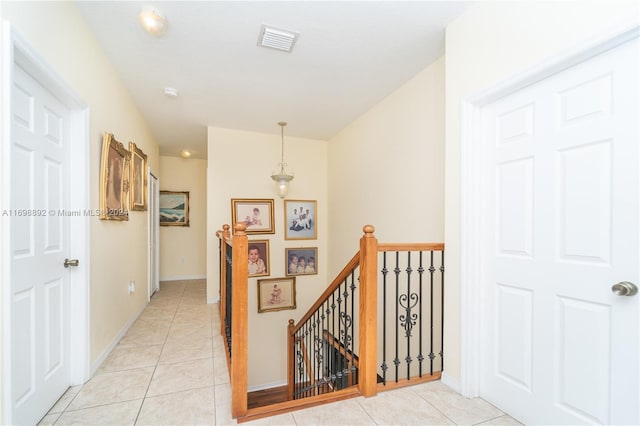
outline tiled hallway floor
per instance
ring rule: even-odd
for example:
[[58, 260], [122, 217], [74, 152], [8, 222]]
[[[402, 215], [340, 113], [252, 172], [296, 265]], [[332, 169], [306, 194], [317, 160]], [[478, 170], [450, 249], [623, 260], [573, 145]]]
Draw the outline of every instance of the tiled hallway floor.
[[[222, 338], [219, 336], [220, 324], [217, 305], [206, 305], [205, 280], [163, 282], [159, 291], [91, 380], [82, 386], [70, 388], [42, 420], [41, 424], [69, 425], [219, 425], [236, 424], [230, 413], [230, 388]], [[372, 398], [357, 398], [268, 418], [245, 424], [298, 425], [475, 425], [519, 425], [516, 421], [482, 399], [466, 399], [439, 382], [433, 382], [382, 393]]]

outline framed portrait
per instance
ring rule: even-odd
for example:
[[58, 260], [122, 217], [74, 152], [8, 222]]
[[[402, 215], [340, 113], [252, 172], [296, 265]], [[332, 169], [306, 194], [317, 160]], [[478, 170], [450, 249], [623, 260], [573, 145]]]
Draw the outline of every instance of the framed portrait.
[[248, 243], [248, 259], [249, 277], [266, 276], [270, 275], [269, 256], [269, 240], [250, 240]]
[[296, 304], [295, 277], [286, 278], [262, 279], [257, 281], [258, 291], [258, 313], [291, 309], [296, 309]]
[[286, 263], [285, 268], [287, 276], [302, 275], [312, 275], [317, 274], [318, 260], [317, 251], [317, 247], [301, 247], [297, 248], [285, 248], [285, 259]]
[[285, 222], [285, 240], [304, 240], [317, 239], [317, 212], [315, 200], [284, 200]]
[[113, 134], [109, 133], [104, 133], [101, 157], [100, 186], [100, 219], [125, 221], [129, 219], [128, 212], [129, 170], [130, 153], [123, 144], [115, 139]]
[[133, 142], [129, 142], [129, 151], [131, 156], [130, 165], [130, 208], [134, 211], [147, 211], [147, 175], [146, 171], [147, 167], [147, 155], [139, 148]]
[[159, 205], [160, 213], [160, 226], [189, 226], [189, 191], [160, 191]]
[[275, 232], [274, 221], [274, 199], [231, 199], [232, 207], [232, 224], [243, 222], [247, 225], [246, 234], [272, 234]]

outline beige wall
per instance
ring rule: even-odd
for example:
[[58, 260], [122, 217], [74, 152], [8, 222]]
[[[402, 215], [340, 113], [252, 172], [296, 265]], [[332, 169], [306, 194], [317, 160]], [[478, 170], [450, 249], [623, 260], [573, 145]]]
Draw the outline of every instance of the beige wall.
[[296, 277], [297, 309], [257, 314], [257, 278], [249, 278], [249, 386], [254, 387], [286, 381], [286, 332], [288, 318], [299, 319], [306, 311], [329, 283], [326, 271], [328, 222], [327, 217], [327, 145], [325, 141], [304, 139], [287, 136], [287, 132], [295, 130], [295, 123], [290, 123], [285, 132], [285, 159], [288, 164], [287, 171], [295, 174], [287, 200], [317, 200], [316, 220], [318, 227], [317, 240], [284, 240], [283, 200], [278, 197], [275, 184], [270, 178], [271, 173], [278, 171], [280, 157], [280, 132], [275, 122], [273, 135], [209, 127], [208, 132], [207, 212], [207, 290], [209, 301], [219, 300], [219, 288], [218, 241], [214, 234], [222, 225], [231, 223], [231, 198], [263, 198], [274, 199], [275, 234], [250, 235], [248, 239], [269, 239], [271, 276], [260, 278], [276, 278], [285, 276], [284, 248], [297, 247], [318, 247], [318, 275]]
[[[146, 153], [152, 172], [159, 169], [158, 147], [149, 129], [125, 88], [72, 2], [2, 2], [3, 15], [38, 53], [88, 105], [90, 109], [89, 143], [90, 147], [90, 209], [99, 209], [99, 170], [102, 139], [104, 132], [112, 132], [118, 140], [125, 143], [132, 141]], [[130, 212], [129, 222], [101, 221], [96, 217], [91, 218], [90, 230], [91, 270], [90, 284], [91, 340], [90, 353], [92, 365], [100, 360], [123, 328], [146, 304], [148, 275], [147, 270], [147, 212]], [[129, 281], [135, 281], [137, 290], [131, 296], [126, 292]], [[2, 56], [2, 68], [8, 59]], [[2, 353], [10, 348], [2, 348]]]
[[445, 336], [446, 374], [454, 381], [459, 380], [460, 368], [460, 293], [459, 289], [460, 273], [460, 218], [463, 213], [460, 207], [460, 157], [461, 101], [465, 99], [576, 45], [633, 18], [638, 19], [638, 1], [615, 2], [595, 2], [578, 1], [574, 2], [485, 2], [477, 3], [446, 28], [446, 176], [445, 229], [447, 284], [445, 311]]
[[160, 279], [165, 280], [205, 278], [206, 274], [206, 237], [207, 233], [206, 220], [206, 201], [207, 197], [206, 184], [207, 161], [198, 159], [185, 159], [178, 157], [160, 156], [160, 189], [171, 191], [189, 191], [189, 227], [175, 226], [161, 226], [160, 231]]
[[351, 124], [329, 141], [329, 220], [332, 228], [329, 236], [330, 276], [334, 276], [357, 251], [364, 224], [375, 225], [378, 241], [385, 242], [443, 241], [444, 235], [443, 209], [444, 192], [444, 58], [440, 58]]

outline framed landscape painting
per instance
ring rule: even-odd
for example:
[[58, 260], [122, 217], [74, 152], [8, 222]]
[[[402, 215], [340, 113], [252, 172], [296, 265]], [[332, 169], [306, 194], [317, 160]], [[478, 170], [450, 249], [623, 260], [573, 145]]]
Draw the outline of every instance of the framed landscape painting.
[[172, 191], [160, 191], [160, 198], [159, 202], [160, 210], [160, 226], [189, 226], [189, 192], [187, 191], [176, 192]]

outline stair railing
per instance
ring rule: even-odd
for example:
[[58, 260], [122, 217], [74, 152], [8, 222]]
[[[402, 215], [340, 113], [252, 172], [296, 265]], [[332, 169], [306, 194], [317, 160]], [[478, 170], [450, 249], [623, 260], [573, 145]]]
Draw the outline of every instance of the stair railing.
[[247, 345], [242, 343], [246, 341], [248, 333], [248, 239], [246, 233], [246, 223], [235, 223], [232, 237], [229, 231], [229, 225], [224, 225], [222, 231], [217, 231], [216, 234], [220, 240], [220, 301], [221, 333], [224, 339], [230, 376], [231, 398], [231, 411], [234, 418], [246, 416], [248, 407], [247, 390], [248, 383], [247, 372], [248, 360]]

